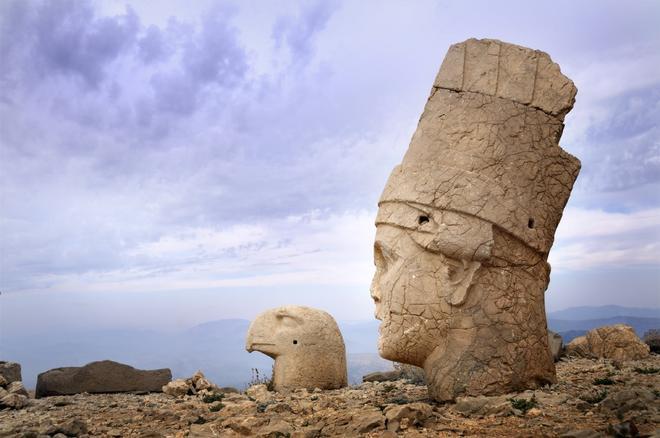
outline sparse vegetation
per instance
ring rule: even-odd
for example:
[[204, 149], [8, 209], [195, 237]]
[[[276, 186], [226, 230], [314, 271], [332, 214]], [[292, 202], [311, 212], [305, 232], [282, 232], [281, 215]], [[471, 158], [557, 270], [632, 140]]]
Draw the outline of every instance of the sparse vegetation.
[[224, 404], [219, 402], [211, 406], [210, 406], [209, 410], [212, 412], [217, 412], [224, 408], [225, 406]]
[[538, 406], [538, 402], [533, 395], [529, 400], [512, 398], [509, 400], [513, 408], [525, 413], [531, 409]]
[[616, 383], [616, 382], [608, 377], [604, 377], [606, 378], [598, 378], [594, 379], [593, 384], [596, 385], [612, 385]]
[[247, 386], [250, 387], [256, 385], [262, 384], [266, 385], [269, 391], [273, 391], [274, 389], [273, 374], [274, 376], [274, 365], [270, 377], [268, 377], [264, 374], [261, 374], [257, 368], [251, 368], [252, 373], [252, 377]]
[[603, 400], [607, 397], [608, 393], [608, 391], [604, 389], [604, 390], [599, 391], [594, 393], [587, 394], [580, 397], [580, 399], [589, 403], [594, 404], [600, 403]]
[[655, 374], [659, 372], [660, 368], [650, 367], [640, 368], [642, 367], [637, 367], [633, 369], [635, 370], [634, 371], [640, 374], [647, 374], [647, 375], [651, 374]]
[[224, 393], [212, 393], [214, 394], [207, 395], [202, 398], [203, 403], [213, 403], [217, 401], [221, 401], [224, 397]]

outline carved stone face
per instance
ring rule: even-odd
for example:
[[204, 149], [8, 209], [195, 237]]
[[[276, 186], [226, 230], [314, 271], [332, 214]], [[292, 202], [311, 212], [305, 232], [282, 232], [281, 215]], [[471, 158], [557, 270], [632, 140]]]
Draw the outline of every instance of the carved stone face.
[[547, 259], [562, 212], [580, 168], [580, 161], [559, 147], [564, 117], [574, 104], [576, 88], [546, 53], [494, 40], [469, 40], [451, 46], [441, 67], [405, 156], [391, 173], [379, 201], [374, 257], [377, 270], [370, 291], [376, 303], [376, 317], [381, 320], [379, 347], [381, 355], [388, 359], [424, 367], [430, 397], [448, 401], [459, 395], [497, 394], [537, 387], [555, 380], [554, 364], [548, 349], [544, 299], [549, 269]]
[[[452, 307], [461, 305], [465, 300], [473, 278], [481, 263], [477, 261], [458, 258], [466, 247], [473, 253], [481, 253], [483, 259], [489, 255], [492, 244], [491, 226], [474, 217], [435, 209], [419, 205], [401, 202], [381, 204], [377, 221], [377, 230], [374, 248], [374, 259], [376, 270], [371, 287], [371, 295], [376, 305], [375, 317], [382, 321], [379, 340], [379, 351], [382, 357], [390, 360], [422, 366], [426, 358], [446, 339]], [[460, 242], [462, 249], [454, 244]]]

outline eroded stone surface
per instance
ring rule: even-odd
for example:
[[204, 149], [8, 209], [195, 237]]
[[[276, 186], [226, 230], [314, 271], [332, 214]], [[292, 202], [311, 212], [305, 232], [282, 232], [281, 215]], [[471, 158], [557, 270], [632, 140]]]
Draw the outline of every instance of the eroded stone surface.
[[47, 396], [71, 394], [86, 392], [93, 393], [141, 391], [160, 392], [162, 387], [171, 380], [172, 375], [170, 369], [146, 370], [139, 370], [127, 365], [112, 361], [106, 360], [89, 363], [81, 367], [68, 367], [52, 369], [38, 375], [35, 394], [37, 398]]
[[584, 336], [577, 337], [570, 342], [566, 347], [567, 354], [586, 357], [607, 358], [622, 361], [641, 359], [648, 356], [651, 348], [643, 342], [636, 334], [632, 327], [624, 324], [616, 324], [616, 325], [600, 327], [590, 331]]
[[261, 313], [250, 325], [245, 346], [248, 351], [259, 351], [275, 359], [273, 374], [273, 385], [277, 391], [301, 388], [336, 389], [347, 385], [346, 357], [344, 342], [335, 320], [326, 312], [316, 309], [300, 306], [284, 306]]
[[12, 362], [0, 362], [0, 409], [6, 408], [13, 409], [20, 409], [29, 406], [30, 402], [28, 393], [20, 380], [21, 378], [20, 365]]
[[[543, 389], [490, 397], [461, 398], [460, 403], [436, 403], [429, 399], [426, 388], [401, 381], [363, 384], [330, 391], [312, 391], [268, 392], [269, 397], [263, 401], [252, 400], [247, 394], [225, 394], [220, 402], [191, 395], [176, 398], [163, 394], [83, 394], [51, 397], [33, 400], [31, 405], [21, 410], [0, 410], [0, 437], [13, 437], [63, 434], [94, 437], [110, 436], [155, 438], [277, 436], [277, 431], [289, 433], [291, 437], [421, 437], [537, 437], [578, 436], [586, 430], [592, 430], [596, 436], [606, 436], [609, 428], [618, 424], [634, 423], [642, 436], [651, 436], [660, 424], [659, 374], [642, 374], [636, 369], [660, 369], [660, 356], [653, 355], [645, 359], [626, 363], [621, 367], [606, 359], [562, 359], [557, 365], [558, 384]], [[516, 409], [511, 400], [532, 400], [536, 400], [536, 406], [525, 412]], [[610, 377], [615, 383], [605, 387], [594, 384], [595, 379]], [[398, 432], [386, 431], [397, 426]], [[600, 398], [591, 398], [605, 392]]]
[[403, 162], [392, 171], [379, 202], [374, 257], [377, 270], [371, 290], [380, 324], [379, 352], [383, 358], [424, 367], [431, 396], [437, 400], [452, 400], [458, 395], [491, 395], [544, 385], [555, 381], [555, 370], [548, 343], [544, 301], [550, 269], [547, 260], [557, 226], [580, 168], [579, 161], [558, 146], [564, 116], [573, 106], [576, 89], [545, 53], [497, 41], [472, 39], [449, 48]]
[[21, 368], [20, 364], [13, 362], [4, 361], [0, 361], [0, 375], [4, 378], [7, 383], [10, 383], [16, 381], [22, 381], [21, 374]]

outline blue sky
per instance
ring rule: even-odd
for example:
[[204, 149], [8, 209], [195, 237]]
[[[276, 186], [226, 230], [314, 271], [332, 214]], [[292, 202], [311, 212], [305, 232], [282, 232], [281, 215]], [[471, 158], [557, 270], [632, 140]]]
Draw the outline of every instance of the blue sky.
[[561, 145], [582, 160], [582, 169], [550, 255], [553, 271], [546, 299], [550, 311], [577, 305], [616, 304], [660, 308], [660, 25], [660, 3], [606, 1], [500, 2], [496, 9], [488, 1], [287, 1], [196, 1], [29, 1], [0, 2], [0, 301], [1, 331], [19, 330], [28, 314], [36, 331], [60, 326], [177, 328], [219, 318], [249, 318], [268, 307], [290, 302], [326, 308], [339, 319], [370, 319], [374, 310], [367, 291], [373, 274], [372, 249], [376, 203], [390, 170], [402, 159], [448, 45], [471, 37], [492, 38], [547, 51], [579, 88], [576, 105], [567, 118]]

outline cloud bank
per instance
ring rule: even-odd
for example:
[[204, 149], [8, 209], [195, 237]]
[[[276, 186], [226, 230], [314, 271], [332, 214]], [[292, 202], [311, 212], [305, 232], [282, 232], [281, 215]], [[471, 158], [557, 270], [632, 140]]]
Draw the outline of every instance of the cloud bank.
[[[493, 37], [548, 51], [579, 88], [577, 104], [567, 119], [562, 146], [582, 160], [583, 169], [561, 224], [551, 258], [553, 274], [632, 267], [658, 273], [660, 222], [660, 78], [650, 73], [660, 69], [660, 33], [652, 17], [660, 16], [660, 8], [654, 1], [625, 5], [615, 2], [558, 3], [551, 5], [503, 5], [498, 14], [474, 14], [488, 3], [420, 2], [410, 6], [394, 2], [292, 2], [281, 8], [263, 3], [256, 11], [250, 2], [198, 3], [182, 9], [180, 3], [52, 1], [4, 1], [0, 7], [0, 203], [1, 254], [0, 289], [5, 294], [40, 293], [178, 292], [246, 287], [327, 287], [363, 290], [365, 319], [371, 314], [368, 292], [376, 202], [390, 169], [402, 158], [441, 60], [449, 44], [471, 37]], [[553, 295], [555, 309], [563, 307], [561, 292]], [[642, 285], [647, 292], [658, 289], [651, 279]], [[599, 293], [585, 290], [585, 301]]]

